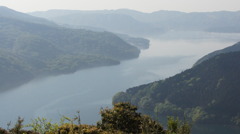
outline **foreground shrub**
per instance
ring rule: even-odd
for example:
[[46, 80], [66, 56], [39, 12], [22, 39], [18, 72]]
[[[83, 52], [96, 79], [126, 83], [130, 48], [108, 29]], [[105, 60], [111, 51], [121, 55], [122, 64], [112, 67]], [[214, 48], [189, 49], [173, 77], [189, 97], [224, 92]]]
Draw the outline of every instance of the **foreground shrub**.
[[146, 115], [143, 115], [141, 118], [141, 132], [144, 134], [165, 134], [165, 131], [162, 126], [159, 122], [155, 121], [150, 117]]
[[137, 107], [130, 105], [130, 103], [118, 103], [113, 105], [115, 106], [111, 109], [105, 108], [107, 109], [102, 109], [100, 112], [102, 118], [101, 122], [98, 123], [98, 126], [102, 128], [104, 130], [118, 130], [127, 133], [140, 133], [141, 119], [141, 118], [140, 114], [136, 112], [137, 108]]
[[2, 128], [0, 128], [0, 134], [8, 134], [10, 133], [6, 130]]
[[168, 117], [168, 121], [167, 128], [168, 126], [167, 133], [168, 134], [190, 134], [191, 132], [190, 125], [186, 122], [182, 122], [178, 120], [178, 118], [175, 119], [174, 117]]
[[85, 125], [68, 124], [63, 124], [65, 125], [60, 126], [57, 133], [60, 134], [124, 134], [123, 132], [115, 130], [109, 131], [105, 131], [98, 127], [93, 125], [87, 125], [83, 124]]
[[42, 134], [44, 134], [48, 132], [48, 133], [55, 132], [58, 130], [58, 126], [60, 126], [56, 123], [51, 123], [51, 120], [47, 120], [46, 118], [41, 118], [39, 117], [37, 118], [33, 120], [32, 120], [30, 124], [26, 125], [26, 127], [31, 127], [32, 131]]
[[[112, 109], [107, 108], [100, 111], [101, 117], [101, 121], [98, 122], [96, 126], [94, 125], [85, 125], [81, 124], [80, 116], [80, 112], [73, 118], [63, 116], [60, 123], [52, 123], [44, 118], [38, 118], [32, 121], [32, 123], [26, 126], [33, 128], [29, 131], [23, 130], [23, 119], [19, 118], [15, 125], [12, 129], [7, 130], [0, 128], [0, 134], [190, 134], [190, 126], [188, 123], [179, 121], [178, 118], [169, 117], [168, 120], [167, 128], [165, 131], [160, 123], [154, 120], [150, 117], [145, 115], [141, 115], [141, 114], [137, 112], [137, 108], [129, 103], [116, 103]], [[64, 123], [64, 120], [66, 120], [70, 123]], [[77, 122], [77, 124], [74, 123]]]

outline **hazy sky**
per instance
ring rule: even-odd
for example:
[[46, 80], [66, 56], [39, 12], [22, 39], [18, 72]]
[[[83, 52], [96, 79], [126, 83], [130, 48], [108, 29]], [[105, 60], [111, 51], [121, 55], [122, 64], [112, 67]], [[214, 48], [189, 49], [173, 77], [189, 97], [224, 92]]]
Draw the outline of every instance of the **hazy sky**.
[[41, 11], [51, 9], [63, 9], [86, 10], [93, 10], [114, 9], [125, 8], [132, 9], [144, 12], [151, 12], [161, 10], [172, 10], [188, 12], [199, 12], [214, 11], [225, 10], [236, 11], [240, 10], [240, 0], [0, 0], [0, 5], [9, 7], [18, 11], [24, 12], [37, 11]]

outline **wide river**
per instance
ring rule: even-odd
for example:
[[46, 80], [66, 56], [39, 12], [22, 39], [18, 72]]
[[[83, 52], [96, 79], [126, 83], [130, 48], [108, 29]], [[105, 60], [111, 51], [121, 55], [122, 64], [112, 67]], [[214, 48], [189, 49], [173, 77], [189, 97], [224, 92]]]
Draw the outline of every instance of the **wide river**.
[[179, 39], [173, 40], [156, 38], [152, 38], [150, 44], [150, 48], [146, 50], [142, 50], [141, 54], [139, 58], [122, 62], [120, 65], [95, 68], [82, 70], [72, 74], [56, 76], [38, 80], [35, 80], [15, 89], [0, 94], [0, 126], [5, 127], [8, 122], [15, 122], [19, 115], [25, 119], [25, 124], [29, 122], [32, 119], [38, 117], [46, 117], [54, 121], [58, 121], [63, 116], [74, 117], [76, 111], [80, 110], [81, 119], [82, 123], [91, 124], [95, 124], [100, 118], [99, 112], [102, 107], [111, 107], [111, 100], [114, 94], [120, 91], [124, 91], [129, 88], [137, 85], [144, 84], [169, 77], [181, 72], [186, 69], [191, 68], [191, 67], [197, 59], [208, 53], [234, 44], [237, 41], [233, 39], [225, 40], [213, 39]]

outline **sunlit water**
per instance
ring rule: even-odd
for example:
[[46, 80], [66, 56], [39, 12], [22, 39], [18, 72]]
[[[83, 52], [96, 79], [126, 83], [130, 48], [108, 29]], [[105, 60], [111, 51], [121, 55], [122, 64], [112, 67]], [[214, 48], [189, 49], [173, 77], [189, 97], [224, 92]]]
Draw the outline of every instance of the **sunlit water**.
[[143, 50], [139, 58], [132, 60], [122, 62], [120, 65], [114, 66], [102, 67], [84, 70], [71, 74], [45, 78], [46, 79], [37, 80], [33, 81], [13, 90], [6, 92], [0, 94], [0, 127], [6, 127], [6, 124], [10, 121], [15, 122], [18, 116], [24, 117], [25, 121], [25, 125], [29, 120], [38, 117], [46, 117], [58, 122], [62, 115], [73, 117], [78, 110], [80, 111], [82, 123], [91, 124], [95, 124], [100, 118], [99, 112], [102, 107], [111, 107], [111, 100], [114, 94], [120, 91], [124, 91], [129, 88], [137, 85], [144, 84], [168, 77], [181, 72], [186, 69], [190, 68], [196, 61], [198, 59], [209, 52], [229, 46], [237, 42], [234, 41], [206, 40], [167, 40], [151, 39], [151, 47], [147, 50]]

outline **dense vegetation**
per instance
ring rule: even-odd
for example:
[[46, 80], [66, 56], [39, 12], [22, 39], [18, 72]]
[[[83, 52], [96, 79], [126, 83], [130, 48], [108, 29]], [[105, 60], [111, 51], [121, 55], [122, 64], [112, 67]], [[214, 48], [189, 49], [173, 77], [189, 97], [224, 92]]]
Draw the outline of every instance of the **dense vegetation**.
[[5, 13], [10, 15], [10, 17], [4, 16], [0, 14], [0, 70], [1, 74], [0, 89], [1, 90], [17, 86], [36, 77], [42, 77], [47, 75], [51, 75], [74, 72], [80, 69], [99, 66], [119, 64], [121, 60], [136, 58], [139, 56], [140, 50], [124, 41], [113, 33], [105, 32], [95, 32], [84, 30], [69, 29], [56, 26], [45, 25], [33, 23], [29, 20], [34, 20], [35, 17], [26, 16], [29, 18], [24, 21], [15, 16], [22, 16], [22, 14], [6, 8], [3, 8]]
[[[8, 128], [7, 130], [0, 128], [0, 133], [3, 134], [114, 134], [112, 133], [121, 134], [179, 134], [190, 134], [191, 130], [189, 123], [179, 121], [179, 120], [169, 116], [168, 122], [167, 129], [164, 129], [162, 125], [156, 121], [145, 115], [141, 115], [141, 114], [137, 112], [137, 108], [129, 103], [116, 103], [112, 109], [101, 109], [100, 113], [101, 115], [101, 120], [95, 125], [89, 125], [81, 124], [80, 112], [73, 118], [65, 117], [65, 116], [61, 119], [60, 123], [52, 123], [48, 120], [44, 118], [38, 118], [32, 121], [32, 123], [25, 126], [25, 127], [29, 127], [33, 130], [23, 130], [24, 126], [23, 123], [23, 119], [19, 118], [15, 125], [12, 129]], [[69, 123], [64, 122], [68, 121]]]
[[240, 78], [239, 80], [240, 72], [240, 52], [234, 52], [222, 54], [213, 57], [181, 73], [169, 78], [144, 85], [139, 86], [128, 89], [126, 92], [121, 92], [115, 95], [113, 99], [113, 103], [120, 102], [130, 102], [135, 105], [137, 105], [142, 112], [154, 116], [162, 117], [171, 115], [172, 116], [178, 116], [199, 124], [217, 124], [240, 125], [240, 108], [238, 104], [240, 101], [239, 95], [240, 97]]

